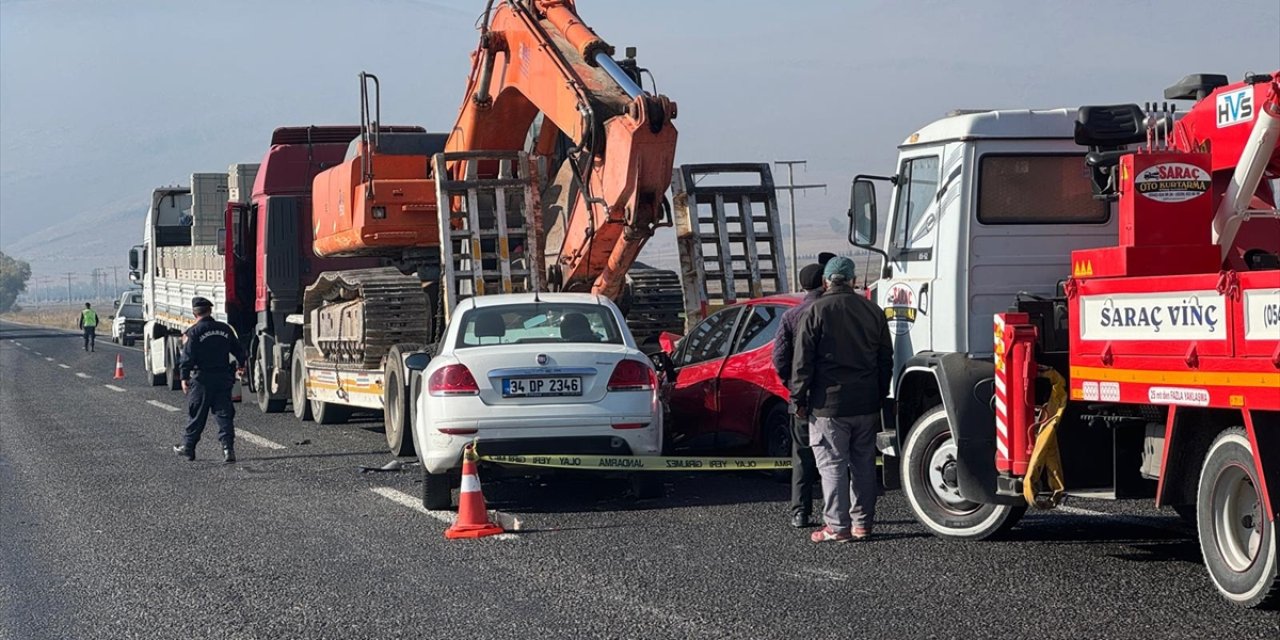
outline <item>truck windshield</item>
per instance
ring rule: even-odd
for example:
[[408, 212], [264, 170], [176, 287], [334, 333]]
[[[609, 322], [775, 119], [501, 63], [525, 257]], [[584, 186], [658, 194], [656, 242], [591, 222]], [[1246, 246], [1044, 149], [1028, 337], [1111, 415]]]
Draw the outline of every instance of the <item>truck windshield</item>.
[[932, 248], [932, 232], [936, 225], [937, 206], [931, 207], [936, 199], [939, 182], [939, 156], [928, 156], [904, 160], [900, 172], [900, 184], [894, 213], [896, 222], [893, 237], [893, 245], [902, 251]]
[[467, 311], [462, 316], [457, 348], [463, 348], [498, 345], [538, 343], [596, 343], [623, 344], [624, 340], [611, 310], [605, 306], [590, 304], [530, 303], [484, 307]]

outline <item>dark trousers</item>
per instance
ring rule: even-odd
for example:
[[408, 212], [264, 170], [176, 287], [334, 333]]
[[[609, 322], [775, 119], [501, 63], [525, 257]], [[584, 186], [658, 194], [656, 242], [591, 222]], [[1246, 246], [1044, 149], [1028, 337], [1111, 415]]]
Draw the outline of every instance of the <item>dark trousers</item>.
[[185, 431], [184, 445], [190, 450], [194, 450], [205, 428], [208, 415], [212, 412], [219, 427], [218, 438], [224, 448], [232, 447], [234, 440], [234, 427], [233, 422], [235, 411], [231, 396], [231, 386], [218, 386], [214, 387], [204, 384], [193, 378], [188, 384], [188, 413], [190, 419]]
[[792, 488], [790, 509], [793, 514], [799, 513], [807, 516], [811, 515], [814, 493], [819, 477], [813, 452], [809, 444], [809, 432], [807, 420], [801, 420], [792, 415]]
[[83, 326], [84, 349], [87, 350], [94, 348], [96, 336], [96, 326]]

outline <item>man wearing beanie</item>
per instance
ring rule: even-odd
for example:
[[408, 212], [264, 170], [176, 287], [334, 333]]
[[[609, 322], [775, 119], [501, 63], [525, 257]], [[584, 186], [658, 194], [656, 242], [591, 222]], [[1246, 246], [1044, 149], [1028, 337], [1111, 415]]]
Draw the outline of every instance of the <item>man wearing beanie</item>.
[[[789, 409], [793, 415], [792, 442], [792, 472], [791, 525], [798, 528], [810, 527], [814, 486], [819, 480], [812, 450], [809, 445], [808, 426], [807, 421], [794, 416], [795, 408], [794, 402]], [[823, 265], [810, 263], [799, 271], [799, 282], [806, 292], [803, 301], [785, 312], [780, 319], [780, 325], [773, 344], [772, 360], [780, 380], [784, 386], [789, 386], [794, 354], [794, 335], [797, 322], [809, 305], [822, 294], [823, 282]]]
[[841, 542], [870, 536], [878, 490], [875, 465], [875, 434], [879, 427], [882, 402], [888, 395], [893, 366], [892, 345], [885, 315], [881, 309], [854, 291], [854, 264], [849, 258], [835, 257], [824, 268], [825, 293], [807, 308], [797, 326], [790, 389], [797, 416], [808, 419], [810, 442], [822, 482], [825, 526], [811, 535], [812, 542]]

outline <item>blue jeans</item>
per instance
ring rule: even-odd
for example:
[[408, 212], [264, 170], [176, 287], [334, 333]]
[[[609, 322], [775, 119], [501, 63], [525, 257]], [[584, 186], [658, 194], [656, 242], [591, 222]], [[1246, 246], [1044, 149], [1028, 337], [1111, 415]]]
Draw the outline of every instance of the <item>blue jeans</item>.
[[84, 349], [87, 350], [94, 348], [96, 336], [96, 325], [83, 326]]

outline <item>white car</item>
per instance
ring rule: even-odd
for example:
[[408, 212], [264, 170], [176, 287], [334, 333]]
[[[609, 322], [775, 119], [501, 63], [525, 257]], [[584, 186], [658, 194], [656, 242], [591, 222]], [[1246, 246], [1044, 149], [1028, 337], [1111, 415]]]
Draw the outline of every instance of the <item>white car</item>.
[[462, 301], [454, 312], [434, 357], [409, 356], [408, 368], [421, 371], [420, 383], [414, 385], [413, 439], [424, 469], [423, 505], [430, 509], [448, 508], [465, 445], [477, 439], [480, 455], [548, 453], [651, 456], [660, 454], [663, 435], [662, 414], [655, 371], [649, 359], [638, 349], [619, 310], [610, 300], [588, 293], [486, 295]]
[[143, 306], [139, 303], [126, 303], [118, 306], [112, 319], [111, 338], [113, 342], [127, 346], [132, 346], [137, 339], [141, 338], [144, 323], [143, 316]]

